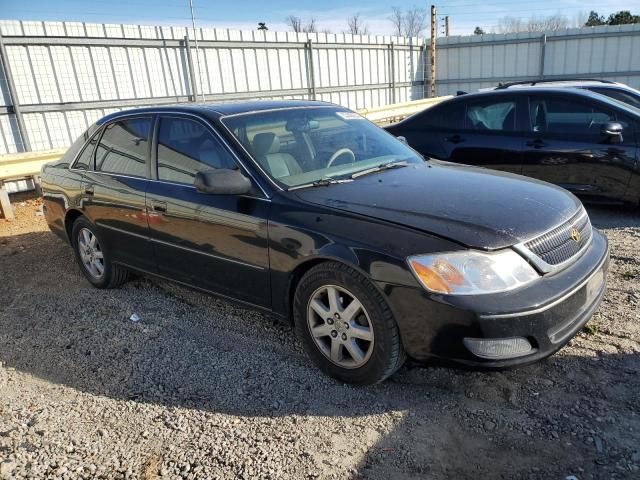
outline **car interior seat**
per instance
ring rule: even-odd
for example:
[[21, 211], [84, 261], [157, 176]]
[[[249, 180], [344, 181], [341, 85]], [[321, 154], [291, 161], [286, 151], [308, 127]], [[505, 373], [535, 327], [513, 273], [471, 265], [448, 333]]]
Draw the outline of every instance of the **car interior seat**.
[[290, 154], [280, 152], [280, 141], [277, 134], [270, 132], [256, 134], [253, 140], [252, 145], [253, 152], [258, 163], [275, 178], [279, 178], [303, 173], [303, 170], [294, 157]]

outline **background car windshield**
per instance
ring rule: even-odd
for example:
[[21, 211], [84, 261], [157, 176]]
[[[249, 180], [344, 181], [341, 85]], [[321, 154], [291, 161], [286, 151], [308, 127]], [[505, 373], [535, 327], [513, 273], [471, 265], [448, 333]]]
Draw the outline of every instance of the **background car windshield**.
[[239, 115], [222, 119], [225, 124], [270, 177], [285, 187], [297, 186], [328, 177], [334, 178], [348, 176], [356, 172], [389, 162], [400, 161], [419, 163], [423, 161], [418, 154], [398, 140], [357, 114], [346, 110], [323, 107], [319, 108], [292, 109]]

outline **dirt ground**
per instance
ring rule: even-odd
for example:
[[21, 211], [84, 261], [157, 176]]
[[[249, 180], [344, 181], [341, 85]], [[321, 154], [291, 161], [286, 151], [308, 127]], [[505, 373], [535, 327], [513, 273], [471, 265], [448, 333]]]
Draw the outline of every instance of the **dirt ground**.
[[[472, 372], [436, 366], [407, 366], [382, 385], [367, 388], [346, 386], [320, 375], [307, 359], [289, 326], [208, 296], [164, 282], [141, 277], [114, 291], [93, 290], [78, 270], [69, 247], [48, 231], [42, 216], [37, 215], [39, 200], [17, 199], [15, 221], [0, 220], [0, 478], [173, 478], [201, 478], [502, 479], [640, 479], [640, 209], [613, 207], [588, 207], [593, 223], [609, 236], [612, 258], [608, 293], [591, 323], [558, 354], [532, 366], [501, 372]], [[141, 318], [136, 323], [129, 318], [134, 312]]]

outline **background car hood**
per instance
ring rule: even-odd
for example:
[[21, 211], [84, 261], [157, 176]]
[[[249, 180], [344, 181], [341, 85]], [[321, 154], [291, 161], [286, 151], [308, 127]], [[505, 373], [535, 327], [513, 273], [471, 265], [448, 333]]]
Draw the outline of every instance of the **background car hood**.
[[389, 170], [361, 177], [349, 183], [291, 191], [303, 201], [377, 218], [450, 239], [469, 247], [484, 249], [498, 249], [528, 240], [566, 221], [580, 208], [580, 202], [575, 196], [556, 186], [518, 175], [438, 161], [431, 161], [394, 170]]

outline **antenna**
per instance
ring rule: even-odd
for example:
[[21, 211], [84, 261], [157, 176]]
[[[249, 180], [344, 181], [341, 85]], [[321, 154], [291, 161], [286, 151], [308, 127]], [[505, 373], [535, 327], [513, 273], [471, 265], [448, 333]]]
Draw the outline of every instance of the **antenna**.
[[205, 102], [206, 100], [205, 95], [203, 89], [202, 72], [200, 63], [200, 59], [198, 41], [198, 35], [196, 31], [196, 27], [193, 6], [193, 1], [189, 0], [189, 5], [191, 16], [193, 33], [195, 42], [196, 58], [198, 67], [199, 87], [200, 92], [202, 97], [202, 101]]

